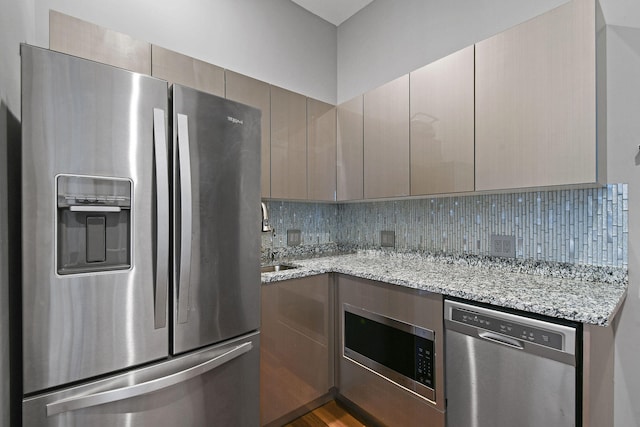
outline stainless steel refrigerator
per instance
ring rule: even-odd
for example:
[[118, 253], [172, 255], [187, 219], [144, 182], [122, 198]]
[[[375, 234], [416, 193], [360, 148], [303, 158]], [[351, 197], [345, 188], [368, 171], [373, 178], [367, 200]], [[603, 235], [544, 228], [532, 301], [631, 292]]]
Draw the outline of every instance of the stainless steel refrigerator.
[[22, 417], [24, 426], [250, 426], [259, 424], [259, 295], [260, 111], [247, 106], [174, 84], [171, 94], [165, 81], [32, 46], [22, 45], [22, 204], [23, 264], [22, 311], [23, 393]]

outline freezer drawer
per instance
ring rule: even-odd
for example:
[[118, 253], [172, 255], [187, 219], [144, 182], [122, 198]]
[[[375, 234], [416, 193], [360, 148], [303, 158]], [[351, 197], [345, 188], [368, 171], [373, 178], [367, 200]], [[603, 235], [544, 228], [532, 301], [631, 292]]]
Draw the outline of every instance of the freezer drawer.
[[144, 427], [207, 426], [257, 426], [259, 422], [259, 333], [254, 333], [228, 342], [158, 364], [124, 374], [43, 395], [28, 398], [23, 401], [23, 427], [68, 427], [79, 426], [105, 427], [128, 426]]

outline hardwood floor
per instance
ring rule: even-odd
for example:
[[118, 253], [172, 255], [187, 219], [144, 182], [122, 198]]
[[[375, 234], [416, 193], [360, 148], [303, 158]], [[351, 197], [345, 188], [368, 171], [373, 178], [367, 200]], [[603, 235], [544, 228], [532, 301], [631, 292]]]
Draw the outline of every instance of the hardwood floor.
[[285, 427], [366, 427], [366, 425], [362, 423], [349, 413], [335, 401], [332, 401], [328, 403], [286, 425]]

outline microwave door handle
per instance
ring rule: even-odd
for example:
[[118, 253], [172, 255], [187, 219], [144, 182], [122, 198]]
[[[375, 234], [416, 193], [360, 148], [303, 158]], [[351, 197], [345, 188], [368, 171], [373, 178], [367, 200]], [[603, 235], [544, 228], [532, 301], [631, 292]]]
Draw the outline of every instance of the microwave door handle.
[[169, 188], [167, 142], [165, 115], [165, 110], [154, 108], [153, 113], [154, 129], [154, 147], [156, 182], [157, 189], [156, 200], [156, 272], [155, 301], [155, 314], [154, 325], [156, 329], [166, 327], [168, 284], [169, 246]]
[[170, 375], [138, 384], [91, 394], [65, 398], [46, 405], [46, 413], [48, 417], [66, 412], [83, 409], [144, 395], [190, 380], [227, 363], [252, 350], [253, 346], [252, 342], [245, 342], [213, 358], [194, 366]]
[[181, 208], [180, 241], [180, 257], [178, 290], [177, 294], [178, 302], [178, 323], [186, 323], [188, 320], [188, 308], [190, 284], [192, 220], [192, 199], [191, 166], [189, 137], [188, 120], [188, 116], [181, 114], [177, 114], [178, 129], [177, 133], [178, 147], [180, 186], [180, 204]]

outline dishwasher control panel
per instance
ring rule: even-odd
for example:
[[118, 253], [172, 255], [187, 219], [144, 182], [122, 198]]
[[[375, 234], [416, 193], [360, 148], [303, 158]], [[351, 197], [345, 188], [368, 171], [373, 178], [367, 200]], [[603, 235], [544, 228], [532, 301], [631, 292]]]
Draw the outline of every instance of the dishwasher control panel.
[[518, 323], [494, 317], [489, 316], [455, 307], [451, 311], [451, 320], [511, 337], [523, 341], [532, 343], [559, 350], [563, 350], [563, 335], [559, 333], [527, 325], [526, 326]]

